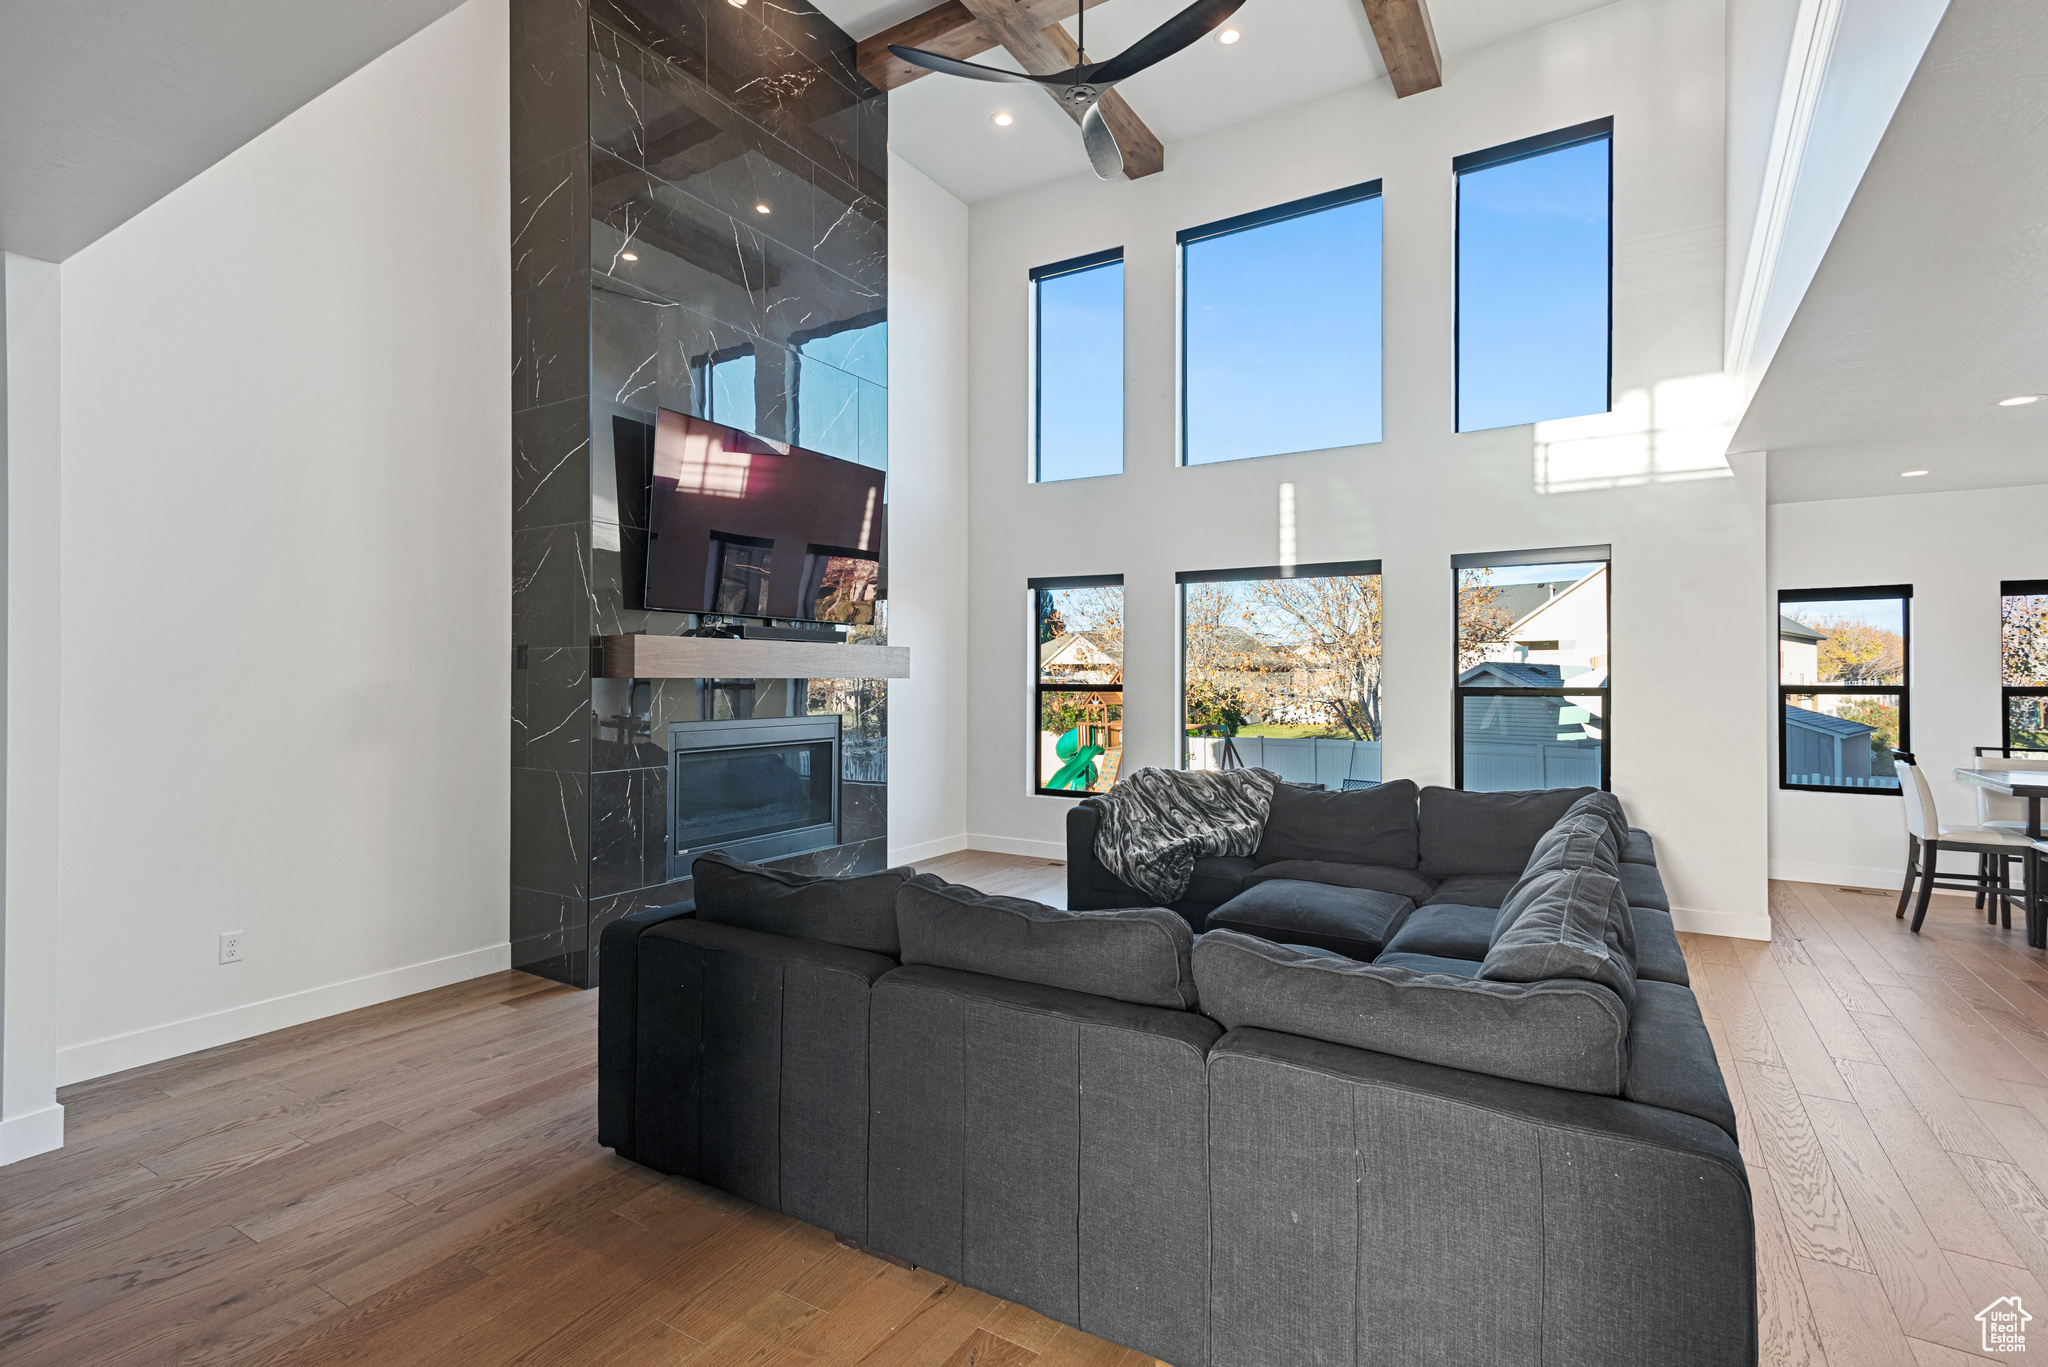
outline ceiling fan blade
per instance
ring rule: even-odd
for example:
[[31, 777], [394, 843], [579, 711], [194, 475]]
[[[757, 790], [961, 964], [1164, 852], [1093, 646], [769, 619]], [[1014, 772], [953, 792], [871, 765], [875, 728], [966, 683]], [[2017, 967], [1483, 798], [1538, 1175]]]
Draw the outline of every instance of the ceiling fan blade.
[[1060, 73], [1056, 76], [1038, 77], [952, 58], [911, 47], [891, 45], [888, 50], [893, 55], [906, 62], [935, 72], [990, 82], [1059, 85], [1071, 84], [1072, 72]]
[[1122, 153], [1103, 115], [1099, 101], [1089, 105], [1080, 123], [1084, 144], [1096, 175], [1102, 180], [1111, 180], [1123, 175], [1124, 163]]
[[1113, 58], [1084, 69], [1084, 77], [1089, 84], [1105, 87], [1130, 77], [1197, 41], [1224, 21], [1243, 4], [1245, 0], [1198, 0]]

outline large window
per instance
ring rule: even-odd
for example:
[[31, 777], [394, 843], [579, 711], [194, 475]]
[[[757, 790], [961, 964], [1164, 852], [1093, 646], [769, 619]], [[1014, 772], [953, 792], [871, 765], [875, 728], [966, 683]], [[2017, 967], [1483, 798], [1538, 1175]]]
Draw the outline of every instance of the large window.
[[1030, 585], [1033, 609], [1035, 746], [1034, 791], [1046, 795], [1073, 795], [1106, 791], [1114, 784], [1122, 757], [1123, 711], [1123, 589], [1121, 576], [1032, 579]]
[[1381, 579], [1377, 560], [1182, 574], [1183, 694], [1183, 767], [1208, 770], [1261, 766], [1290, 781], [1320, 783], [1333, 790], [1375, 786], [1381, 777]]
[[2003, 745], [2009, 750], [2048, 750], [2048, 580], [2004, 581], [2001, 604]]
[[1910, 586], [1863, 587], [1779, 592], [1779, 645], [1781, 788], [1896, 793], [1900, 786], [1890, 751], [1909, 748]]
[[1534, 790], [1585, 786], [1607, 788], [1611, 769], [1609, 713], [1609, 549], [1603, 545], [1454, 557], [1456, 632], [1455, 731], [1458, 787], [1475, 791]]
[[1183, 432], [1185, 464], [1197, 464], [1379, 442], [1382, 435], [1382, 210], [1378, 180], [1179, 233], [1183, 276]]
[[1035, 269], [1030, 274], [1033, 299], [1033, 468], [1036, 481], [1052, 481], [1122, 473], [1124, 456], [1124, 267], [1121, 247]]
[[1457, 184], [1457, 430], [1464, 432], [1609, 412], [1611, 365], [1611, 119], [1604, 119], [1459, 157], [1453, 163]]

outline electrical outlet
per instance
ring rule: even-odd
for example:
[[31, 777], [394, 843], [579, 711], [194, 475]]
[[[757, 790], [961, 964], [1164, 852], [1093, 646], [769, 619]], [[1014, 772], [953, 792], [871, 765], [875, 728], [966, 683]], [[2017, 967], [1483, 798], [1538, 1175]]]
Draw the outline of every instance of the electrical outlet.
[[219, 940], [219, 963], [224, 964], [239, 962], [243, 959], [244, 951], [243, 945], [245, 932], [237, 931], [222, 933]]

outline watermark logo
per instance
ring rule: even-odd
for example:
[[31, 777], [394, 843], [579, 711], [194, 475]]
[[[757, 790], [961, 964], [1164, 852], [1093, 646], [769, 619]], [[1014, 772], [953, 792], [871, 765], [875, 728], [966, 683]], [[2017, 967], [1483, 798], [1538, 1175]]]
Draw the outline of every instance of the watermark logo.
[[2026, 1349], [2025, 1327], [2033, 1317], [2024, 1310], [2019, 1296], [2002, 1297], [1974, 1316], [1982, 1326], [1982, 1349], [1987, 1354], [2025, 1353]]

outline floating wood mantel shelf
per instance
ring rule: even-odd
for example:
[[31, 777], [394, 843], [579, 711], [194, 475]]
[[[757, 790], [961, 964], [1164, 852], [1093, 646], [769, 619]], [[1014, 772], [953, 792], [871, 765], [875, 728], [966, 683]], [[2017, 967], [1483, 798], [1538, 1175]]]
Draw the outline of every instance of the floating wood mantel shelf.
[[900, 679], [911, 677], [909, 648], [860, 643], [850, 644], [632, 634], [602, 637], [600, 676], [611, 678], [867, 678]]

